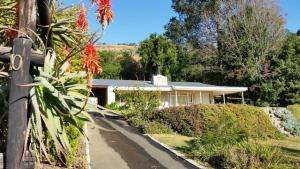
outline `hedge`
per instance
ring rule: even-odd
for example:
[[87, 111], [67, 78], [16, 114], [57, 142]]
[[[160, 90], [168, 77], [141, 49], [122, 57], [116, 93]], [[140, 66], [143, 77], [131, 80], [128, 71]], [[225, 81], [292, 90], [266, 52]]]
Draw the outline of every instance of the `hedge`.
[[166, 126], [170, 126], [173, 130], [181, 134], [188, 136], [201, 136], [205, 133], [215, 132], [229, 129], [237, 133], [239, 132], [250, 138], [276, 138], [280, 137], [280, 133], [273, 127], [270, 121], [268, 116], [260, 109], [253, 106], [227, 104], [229, 105], [218, 104], [214, 105], [197, 105], [181, 107], [176, 107], [158, 110], [151, 112], [149, 117], [149, 121], [153, 121], [158, 122]]

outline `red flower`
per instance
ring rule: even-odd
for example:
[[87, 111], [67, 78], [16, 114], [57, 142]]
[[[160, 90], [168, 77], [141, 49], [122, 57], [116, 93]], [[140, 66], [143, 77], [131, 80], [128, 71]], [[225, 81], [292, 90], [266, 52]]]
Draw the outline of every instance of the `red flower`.
[[85, 55], [83, 59], [83, 68], [84, 68], [89, 72], [93, 74], [96, 74], [102, 72], [102, 69], [100, 65], [99, 64], [99, 57], [97, 53], [96, 48], [93, 43], [89, 42], [88, 43], [85, 50]]
[[[113, 15], [111, 7], [111, 1], [109, 0], [99, 0], [96, 2], [98, 6], [97, 13], [97, 17], [98, 21], [102, 24], [102, 29], [105, 30], [107, 25], [108, 24], [112, 21], [113, 17]], [[92, 0], [92, 2], [95, 2], [95, 0]]]
[[88, 28], [88, 22], [86, 16], [84, 4], [82, 4], [82, 7], [80, 11], [80, 14], [76, 22], [77, 29], [81, 31], [82, 32], [86, 32]]

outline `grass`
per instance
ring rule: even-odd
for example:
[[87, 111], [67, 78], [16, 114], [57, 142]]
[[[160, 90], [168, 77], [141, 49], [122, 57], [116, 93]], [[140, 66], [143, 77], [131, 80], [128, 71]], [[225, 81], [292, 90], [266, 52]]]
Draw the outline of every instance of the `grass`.
[[300, 104], [293, 104], [295, 105], [290, 105], [287, 107], [288, 109], [289, 110], [293, 113], [294, 117], [298, 120], [299, 123], [300, 121]]
[[[290, 161], [296, 168], [300, 168], [300, 137], [289, 137], [287, 138], [278, 140], [274, 139], [267, 139], [269, 140], [260, 141], [261, 144], [265, 144], [274, 146], [279, 147], [281, 148]], [[188, 146], [190, 146], [186, 143], [195, 138], [191, 137], [184, 136], [177, 134], [151, 134], [152, 137], [163, 143], [169, 147], [176, 150], [183, 150]], [[211, 167], [208, 165], [198, 160], [195, 160], [199, 163], [208, 167]]]
[[193, 139], [193, 137], [181, 136], [183, 135], [175, 134], [151, 134], [152, 137], [163, 143], [169, 147], [173, 149], [177, 149], [177, 150], [185, 147], [188, 146], [187, 142]]
[[300, 168], [300, 137], [286, 137], [288, 138], [278, 140], [272, 139], [267, 140], [265, 141], [261, 141], [262, 144], [267, 144], [272, 145], [278, 147], [280, 147], [291, 162], [298, 168]]
[[[148, 134], [150, 135], [157, 140], [162, 143], [173, 149], [178, 151], [179, 152], [183, 153], [186, 157], [191, 158], [189, 155], [182, 151], [184, 151], [188, 145], [189, 147], [188, 142], [194, 139], [194, 137], [189, 137], [178, 134]], [[201, 161], [197, 159], [192, 159], [195, 161], [199, 164], [204, 166], [209, 169], [212, 168], [209, 164]]]

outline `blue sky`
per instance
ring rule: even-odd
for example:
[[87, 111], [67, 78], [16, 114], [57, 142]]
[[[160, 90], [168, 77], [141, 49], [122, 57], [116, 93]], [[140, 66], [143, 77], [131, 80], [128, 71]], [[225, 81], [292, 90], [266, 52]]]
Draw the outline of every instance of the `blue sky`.
[[[171, 0], [112, 0], [112, 3], [114, 15], [114, 20], [107, 28], [107, 30], [104, 36], [100, 42], [109, 44], [124, 43], [137, 43], [147, 38], [151, 33], [164, 34], [164, 27], [172, 16], [176, 16], [171, 7]], [[282, 8], [282, 13], [286, 19], [286, 28], [295, 33], [300, 27], [300, 0], [278, 0], [279, 4]], [[99, 31], [101, 28], [99, 24], [95, 19], [95, 15], [93, 12], [96, 10], [92, 8], [88, 15], [90, 30], [93, 31]], [[73, 2], [75, 1], [67, 0], [67, 2]]]

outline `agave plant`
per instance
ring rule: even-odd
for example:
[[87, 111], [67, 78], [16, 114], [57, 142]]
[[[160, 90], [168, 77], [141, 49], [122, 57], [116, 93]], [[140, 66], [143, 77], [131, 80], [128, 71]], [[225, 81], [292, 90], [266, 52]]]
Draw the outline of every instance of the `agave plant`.
[[70, 153], [70, 147], [66, 132], [64, 127], [67, 122], [77, 128], [84, 135], [83, 129], [77, 124], [77, 120], [82, 120], [87, 121], [91, 119], [87, 111], [101, 112], [97, 108], [97, 106], [88, 102], [88, 96], [89, 90], [87, 87], [86, 80], [86, 72], [80, 72], [72, 73], [66, 72], [68, 62], [57, 70], [56, 71], [55, 66], [56, 55], [54, 51], [49, 51], [46, 56], [45, 59], [44, 67], [39, 69], [39, 75], [34, 77], [34, 82], [30, 91], [30, 94], [32, 110], [28, 126], [27, 138], [29, 139], [29, 143], [39, 159], [43, 154], [50, 163], [50, 160], [45, 143], [45, 133], [46, 131], [53, 141], [58, 157], [63, 161], [64, 157]]

